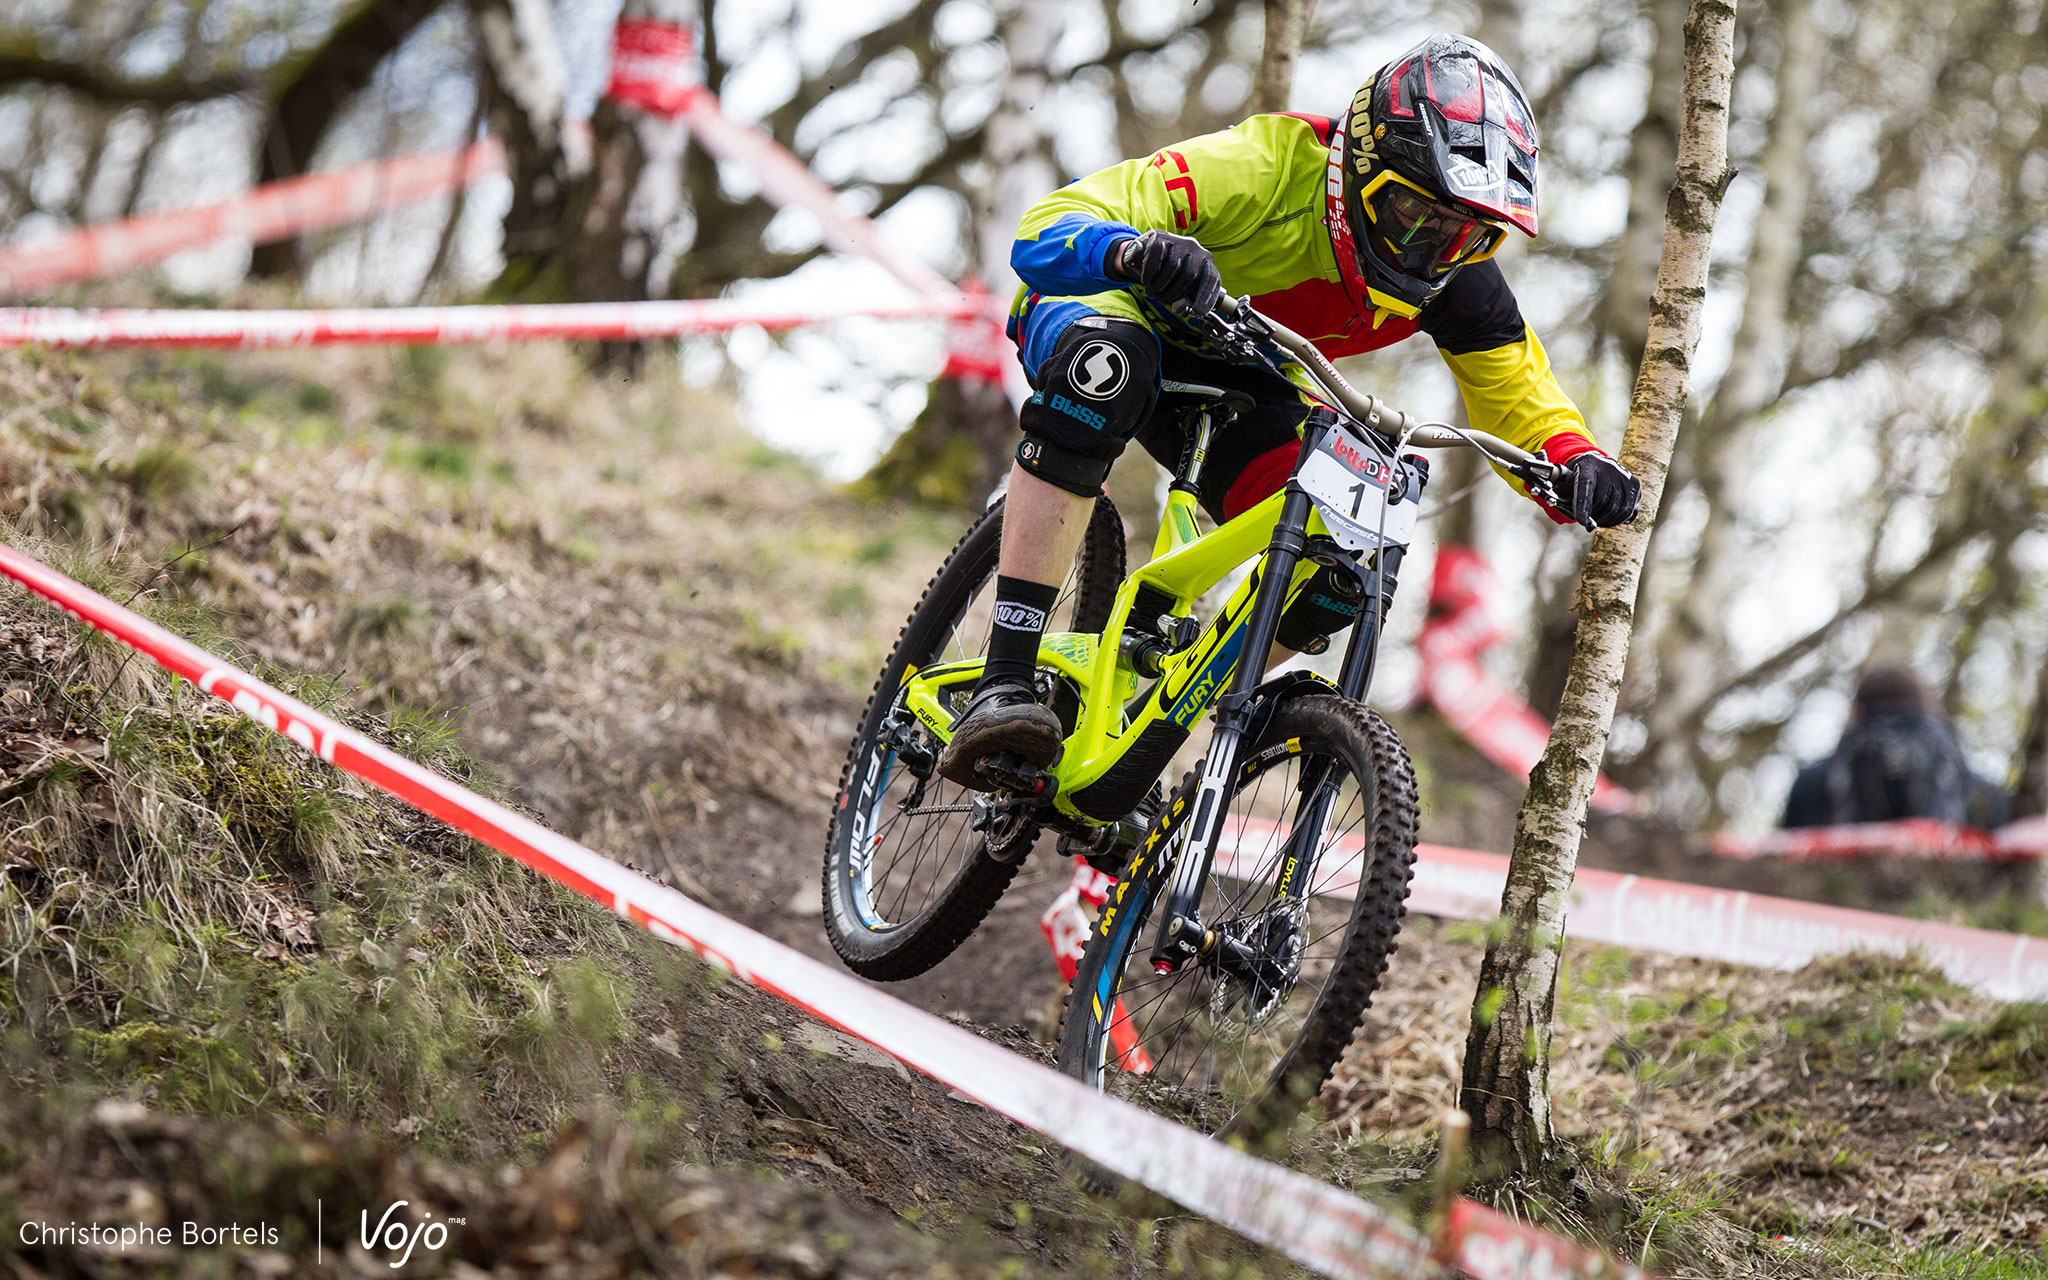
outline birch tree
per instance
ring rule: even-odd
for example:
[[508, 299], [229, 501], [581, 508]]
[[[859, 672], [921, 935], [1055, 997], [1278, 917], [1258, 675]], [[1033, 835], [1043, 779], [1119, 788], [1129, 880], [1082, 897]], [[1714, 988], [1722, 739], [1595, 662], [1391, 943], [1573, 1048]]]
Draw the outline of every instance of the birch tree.
[[1474, 1138], [1485, 1154], [1524, 1174], [1543, 1175], [1555, 1166], [1555, 1141], [1548, 1090], [1550, 1035], [1569, 896], [1588, 804], [1618, 698], [1631, 630], [1637, 585], [1680, 424], [1705, 292], [1712, 231], [1727, 178], [1727, 131], [1733, 63], [1734, 5], [1727, 0], [1691, 0], [1685, 27], [1682, 119], [1676, 149], [1677, 179], [1667, 199], [1664, 244], [1643, 355], [1634, 386], [1620, 462], [1643, 481], [1642, 512], [1635, 524], [1599, 533], [1582, 572], [1577, 600], [1579, 628], [1556, 725], [1521, 806], [1499, 926], [1485, 956], [1475, 997], [1460, 1102], [1474, 1120]]

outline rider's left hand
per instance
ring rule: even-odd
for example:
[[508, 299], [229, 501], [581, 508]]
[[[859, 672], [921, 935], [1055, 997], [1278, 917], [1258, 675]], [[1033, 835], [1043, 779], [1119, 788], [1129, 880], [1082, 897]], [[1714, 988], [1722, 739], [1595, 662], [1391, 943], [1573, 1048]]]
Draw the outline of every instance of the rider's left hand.
[[1614, 460], [1599, 452], [1587, 451], [1572, 458], [1565, 468], [1566, 485], [1559, 485], [1565, 506], [1574, 517], [1590, 519], [1594, 526], [1604, 528], [1631, 523], [1637, 514], [1641, 490], [1641, 482]]

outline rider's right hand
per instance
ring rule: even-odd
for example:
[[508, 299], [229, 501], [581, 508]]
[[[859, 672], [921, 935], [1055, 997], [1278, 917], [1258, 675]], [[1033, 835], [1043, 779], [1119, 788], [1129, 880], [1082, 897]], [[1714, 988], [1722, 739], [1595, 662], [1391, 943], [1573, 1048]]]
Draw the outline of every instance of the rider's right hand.
[[1157, 230], [1119, 241], [1110, 254], [1107, 275], [1141, 286], [1153, 301], [1181, 316], [1196, 316], [1210, 313], [1225, 296], [1220, 275], [1211, 252], [1191, 238]]

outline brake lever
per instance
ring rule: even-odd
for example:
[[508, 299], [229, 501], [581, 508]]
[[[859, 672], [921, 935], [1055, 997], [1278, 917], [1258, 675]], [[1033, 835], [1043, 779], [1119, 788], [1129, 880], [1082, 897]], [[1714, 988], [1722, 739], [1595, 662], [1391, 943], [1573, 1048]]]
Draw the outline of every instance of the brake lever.
[[1573, 521], [1591, 533], [1597, 533], [1598, 527], [1588, 515], [1582, 515], [1571, 509], [1562, 499], [1552, 482], [1564, 469], [1553, 464], [1544, 464], [1540, 470], [1535, 466], [1514, 469], [1533, 495], [1554, 509], [1566, 512]]
[[1202, 326], [1206, 336], [1228, 355], [1247, 362], [1266, 362], [1258, 343], [1272, 337], [1271, 331], [1245, 301], [1226, 297], [1217, 308], [1202, 315]]

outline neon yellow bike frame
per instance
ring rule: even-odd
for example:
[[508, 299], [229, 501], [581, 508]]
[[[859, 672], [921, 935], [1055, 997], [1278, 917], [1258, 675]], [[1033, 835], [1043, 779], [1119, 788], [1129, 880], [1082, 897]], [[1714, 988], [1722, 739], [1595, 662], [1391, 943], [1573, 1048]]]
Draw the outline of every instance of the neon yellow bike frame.
[[[1117, 593], [1103, 633], [1051, 633], [1041, 639], [1038, 662], [1071, 680], [1081, 693], [1080, 714], [1059, 761], [1049, 770], [1059, 786], [1053, 803], [1063, 814], [1094, 825], [1106, 820], [1074, 807], [1073, 797], [1108, 772], [1150, 725], [1168, 720], [1186, 732], [1229, 684], [1239, 660], [1248, 618], [1285, 495], [1283, 489], [1204, 536], [1197, 528], [1195, 495], [1177, 488], [1170, 490], [1151, 561], [1126, 576]], [[1260, 560], [1191, 646], [1160, 660], [1161, 675], [1141, 703], [1132, 701], [1141, 677], [1123, 654], [1122, 641], [1140, 590], [1149, 587], [1173, 599], [1172, 614], [1185, 617], [1205, 594], [1239, 567], [1258, 556]], [[984, 659], [976, 657], [914, 670], [905, 681], [905, 704], [933, 734], [950, 741], [953, 719], [950, 696], [979, 678]], [[1290, 598], [1319, 567], [1304, 557], [1290, 585]], [[1309, 533], [1327, 532], [1319, 517], [1311, 513]]]

